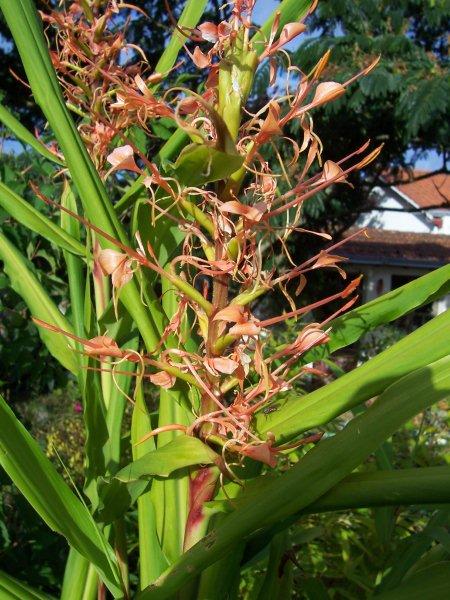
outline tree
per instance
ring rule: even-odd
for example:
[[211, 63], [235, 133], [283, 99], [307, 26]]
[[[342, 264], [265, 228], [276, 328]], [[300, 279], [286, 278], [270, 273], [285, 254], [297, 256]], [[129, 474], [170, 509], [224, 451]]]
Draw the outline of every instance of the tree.
[[377, 55], [381, 56], [380, 65], [366, 77], [353, 84], [346, 94], [314, 115], [317, 133], [329, 149], [325, 159], [336, 159], [334, 152], [343, 147], [358, 148], [366, 139], [385, 144], [378, 160], [350, 179], [355, 188], [336, 185], [326, 199], [322, 196], [308, 205], [305, 212], [311, 225], [326, 217], [326, 229], [331, 233], [338, 233], [353, 223], [360, 211], [368, 206], [370, 192], [374, 185], [386, 185], [380, 177], [388, 170], [395, 173], [401, 168], [412, 169], [419, 158], [429, 151], [437, 151], [441, 161], [438, 171], [446, 172], [449, 158], [450, 86], [447, 33], [450, 14], [450, 3], [446, 0], [321, 0], [317, 10], [309, 19], [309, 35], [292, 56], [292, 64], [301, 65], [306, 73], [327, 50], [332, 49], [326, 79], [343, 81]]

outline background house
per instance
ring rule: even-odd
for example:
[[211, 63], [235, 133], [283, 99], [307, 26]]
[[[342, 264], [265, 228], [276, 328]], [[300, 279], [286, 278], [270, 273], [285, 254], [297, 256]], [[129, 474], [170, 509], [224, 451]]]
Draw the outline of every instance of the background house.
[[[347, 232], [347, 236], [362, 228], [367, 226], [367, 235], [360, 235], [346, 243], [340, 253], [349, 259], [347, 271], [364, 273], [363, 286], [363, 302], [369, 301], [427, 272], [450, 262], [450, 174], [440, 174], [428, 176], [426, 172], [415, 171], [413, 176], [418, 179], [411, 181], [409, 176], [405, 173], [397, 185], [390, 185], [387, 177], [385, 187], [375, 187], [372, 193], [372, 208], [367, 212], [362, 213], [355, 226]], [[450, 306], [450, 294], [435, 303], [432, 308], [433, 314], [438, 314]]]

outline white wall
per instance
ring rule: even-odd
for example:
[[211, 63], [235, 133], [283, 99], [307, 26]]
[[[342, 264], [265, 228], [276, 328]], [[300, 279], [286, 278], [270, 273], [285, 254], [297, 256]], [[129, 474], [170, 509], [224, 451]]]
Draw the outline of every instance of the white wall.
[[[373, 192], [380, 210], [374, 210], [370, 212], [361, 214], [356, 224], [359, 227], [373, 227], [382, 230], [422, 233], [446, 233], [443, 228], [440, 229], [434, 226], [432, 216], [420, 213], [412, 212], [404, 212], [408, 206], [406, 201], [396, 198], [390, 190], [382, 190], [376, 187]], [[448, 230], [450, 234], [450, 216], [445, 219]], [[384, 209], [399, 209], [399, 211], [393, 210], [381, 210]]]

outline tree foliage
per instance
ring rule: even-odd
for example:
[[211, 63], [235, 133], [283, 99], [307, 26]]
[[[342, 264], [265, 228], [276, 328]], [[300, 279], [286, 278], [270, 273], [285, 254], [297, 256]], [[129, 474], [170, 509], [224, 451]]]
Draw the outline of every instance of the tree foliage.
[[350, 74], [376, 56], [382, 56], [378, 68], [352, 86], [345, 95], [315, 114], [316, 130], [329, 150], [326, 158], [334, 159], [336, 150], [344, 145], [355, 147], [367, 138], [385, 145], [378, 160], [352, 178], [353, 188], [338, 185], [329, 196], [310, 204], [309, 221], [326, 218], [326, 229], [339, 231], [351, 224], [363, 207], [367, 207], [369, 192], [375, 184], [383, 184], [379, 177], [389, 169], [413, 168], [418, 159], [431, 150], [440, 156], [439, 169], [446, 170], [448, 155], [450, 112], [450, 86], [447, 33], [450, 14], [450, 3], [446, 0], [322, 0], [309, 22], [309, 35], [292, 55], [292, 64], [301, 65], [306, 73], [327, 50], [332, 49], [328, 71], [329, 77], [340, 82], [346, 80]]

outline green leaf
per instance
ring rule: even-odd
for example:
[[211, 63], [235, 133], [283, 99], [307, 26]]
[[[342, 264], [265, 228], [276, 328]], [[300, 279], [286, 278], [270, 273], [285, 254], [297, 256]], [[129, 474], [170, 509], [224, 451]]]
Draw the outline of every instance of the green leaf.
[[219, 456], [211, 449], [197, 438], [182, 435], [177, 437], [172, 441], [165, 445], [151, 452], [147, 453], [122, 469], [115, 476], [115, 478], [126, 483], [141, 479], [150, 480], [153, 476], [164, 477], [168, 477], [175, 471], [185, 467], [203, 464], [205, 465], [215, 463]]
[[[183, 551], [186, 524], [188, 515], [189, 493], [189, 473], [187, 468], [179, 470], [170, 479], [155, 479], [152, 484], [151, 495], [152, 501], [155, 511], [157, 530], [162, 550], [170, 563], [176, 560]], [[159, 401], [158, 427], [177, 423], [188, 426], [193, 422], [195, 418], [192, 413], [188, 388], [183, 382], [177, 382], [170, 390], [160, 389]], [[167, 315], [172, 316], [177, 309], [177, 295], [172, 286], [167, 280], [163, 278], [162, 285], [163, 306]], [[179, 431], [168, 431], [159, 434], [157, 438], [157, 448], [161, 449], [170, 442], [184, 435]], [[174, 342], [169, 338], [168, 343]], [[188, 347], [187, 351], [194, 351]]]
[[[73, 331], [71, 325], [58, 309], [29, 267], [26, 260], [6, 237], [0, 232], [0, 258], [4, 263], [4, 269], [11, 281], [12, 287], [22, 298], [27, 305], [32, 315], [55, 326], [69, 332]], [[39, 327], [39, 335], [53, 356], [65, 367], [76, 374], [78, 370], [78, 361], [73, 349], [75, 344], [58, 333]]]
[[62, 248], [67, 251], [80, 256], [86, 256], [86, 251], [85, 246], [59, 226], [54, 223], [31, 205], [7, 187], [4, 183], [0, 182], [0, 205], [15, 219], [20, 223], [29, 229], [41, 235], [49, 241], [57, 246]]
[[338, 415], [379, 394], [396, 380], [421, 367], [448, 354], [448, 341], [450, 334], [450, 311], [446, 311], [372, 359], [363, 365], [326, 386], [298, 399], [291, 398], [274, 413], [267, 415], [261, 414], [257, 420], [258, 430], [262, 436], [269, 431], [273, 432], [278, 442], [284, 439], [288, 439], [309, 429], [325, 424]]
[[450, 392], [450, 357], [446, 357], [412, 373], [393, 384], [362, 414], [354, 419], [342, 430], [334, 436], [320, 443], [309, 452], [293, 467], [274, 480], [270, 477], [257, 502], [250, 502], [226, 517], [217, 528], [212, 529], [206, 537], [187, 552], [151, 585], [138, 596], [139, 600], [160, 600], [173, 597], [176, 591], [208, 566], [232, 550], [235, 544], [263, 526], [276, 523], [306, 508], [340, 481], [357, 467], [404, 423], [428, 406], [448, 396]]
[[450, 265], [446, 265], [418, 278], [411, 282], [377, 298], [376, 299], [346, 313], [330, 323], [331, 331], [331, 338], [329, 343], [308, 353], [304, 358], [305, 363], [321, 359], [327, 355], [351, 344], [360, 339], [365, 334], [379, 326], [393, 321], [398, 318], [419, 307], [434, 301], [450, 292]]
[[306, 512], [311, 513], [327, 511], [344, 510], [351, 508], [361, 508], [406, 505], [433, 505], [450, 503], [450, 466], [429, 467], [359, 473], [352, 474], [342, 480], [333, 488], [313, 503], [307, 507]]
[[227, 178], [242, 166], [244, 158], [238, 154], [233, 154], [221, 151], [204, 144], [191, 144], [183, 149], [173, 167], [174, 172], [176, 177], [179, 182], [187, 186], [199, 186], [207, 183], [221, 180]]
[[[163, 267], [173, 258], [175, 251], [185, 237], [185, 233], [180, 229], [177, 223], [168, 218], [159, 218], [154, 224], [152, 221], [152, 209], [147, 199], [136, 201], [133, 211], [132, 224], [133, 233], [138, 230], [145, 249], [147, 246], [147, 242], [149, 242], [158, 260], [158, 264]], [[146, 278], [152, 285], [158, 276], [153, 272], [146, 271]], [[160, 201], [159, 205], [163, 210], [167, 207]]]
[[373, 598], [377, 600], [447, 600], [449, 595], [450, 587], [450, 562], [442, 562], [423, 569], [417, 572], [397, 587], [387, 592], [376, 594]]
[[60, 600], [96, 600], [98, 591], [98, 576], [94, 568], [85, 557], [80, 554], [71, 547], [65, 569], [63, 582]]
[[[81, 384], [81, 390], [83, 401], [83, 415], [85, 430], [85, 479], [84, 492], [91, 501], [93, 507], [97, 508], [98, 500], [97, 478], [105, 476], [107, 469], [107, 460], [110, 442], [106, 420], [106, 410], [103, 397], [99, 373], [89, 368]], [[85, 364], [95, 368], [95, 361], [91, 359]]]
[[116, 558], [113, 551], [96, 526], [88, 510], [67, 485], [41, 450], [38, 445], [14, 415], [4, 400], [0, 396], [0, 463], [19, 490], [49, 527], [64, 536], [72, 547], [94, 564], [103, 580], [116, 598], [123, 598]]
[[133, 481], [127, 484], [116, 479], [108, 480], [100, 477], [97, 479], [98, 501], [98, 506], [95, 512], [95, 519], [97, 523], [110, 524], [122, 517], [126, 512], [143, 494], [148, 486], [148, 482], [144, 480]]
[[20, 140], [34, 149], [45, 158], [59, 165], [65, 164], [43, 144], [32, 135], [20, 122], [7, 108], [0, 104], [0, 121]]
[[[146, 492], [138, 497], [139, 558], [140, 589], [144, 588], [157, 578], [167, 568], [168, 563], [161, 549], [157, 535], [155, 509], [152, 501], [151, 492]], [[155, 450], [155, 439], [152, 437], [141, 443], [142, 438], [152, 429], [150, 417], [143, 396], [142, 383], [137, 386], [136, 400], [132, 415], [131, 438], [133, 459], [138, 460], [150, 452]]]
[[[69, 252], [64, 252], [63, 254], [66, 263], [71, 305], [71, 315], [75, 332], [80, 338], [86, 338], [84, 323], [84, 293], [86, 282], [84, 272], [85, 266], [80, 258]], [[61, 210], [60, 222], [62, 229], [78, 242], [80, 242], [81, 234], [79, 222], [67, 213]], [[61, 205], [76, 214], [78, 214], [77, 204], [71, 188], [66, 180], [61, 198]], [[80, 344], [79, 349], [81, 350]]]
[[53, 600], [50, 596], [34, 589], [13, 577], [2, 571], [0, 571], [0, 598], [7, 600]]

